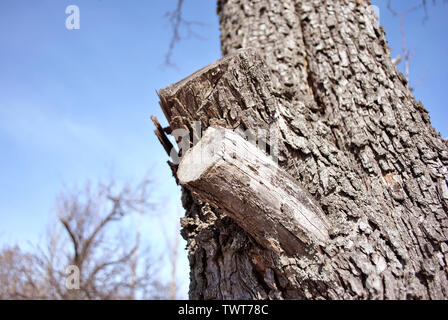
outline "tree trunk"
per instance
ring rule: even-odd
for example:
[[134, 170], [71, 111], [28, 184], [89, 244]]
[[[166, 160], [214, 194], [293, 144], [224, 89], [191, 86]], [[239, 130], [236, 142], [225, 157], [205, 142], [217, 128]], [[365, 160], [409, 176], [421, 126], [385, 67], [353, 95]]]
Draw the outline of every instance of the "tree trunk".
[[232, 55], [202, 70], [183, 81], [160, 91], [161, 105], [172, 129], [187, 128], [197, 140], [200, 136], [191, 121], [200, 121], [202, 128], [219, 125], [239, 131], [263, 129], [278, 134], [278, 165], [306, 189], [320, 207], [329, 225], [329, 240], [310, 255], [270, 249], [244, 228], [243, 223], [217, 205], [210, 205], [202, 201], [187, 189], [183, 189], [183, 204], [188, 213], [182, 220], [183, 236], [188, 240], [189, 258], [191, 268], [190, 299], [444, 299], [448, 297], [448, 169], [448, 145], [431, 125], [428, 114], [423, 105], [415, 100], [403, 76], [392, 63], [383, 28], [377, 26], [367, 0], [219, 0], [218, 5], [223, 55]]

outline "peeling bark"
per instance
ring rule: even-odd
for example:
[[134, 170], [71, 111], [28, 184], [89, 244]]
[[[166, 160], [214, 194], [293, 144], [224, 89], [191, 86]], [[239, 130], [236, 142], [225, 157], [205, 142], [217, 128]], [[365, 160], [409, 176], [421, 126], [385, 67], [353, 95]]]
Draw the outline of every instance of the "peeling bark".
[[326, 246], [312, 255], [297, 256], [268, 249], [261, 245], [228, 215], [195, 197], [185, 188], [183, 192], [183, 204], [187, 211], [186, 217], [182, 219], [183, 235], [188, 241], [191, 270], [190, 299], [444, 299], [448, 297], [448, 185], [448, 145], [431, 125], [428, 113], [422, 104], [414, 99], [404, 77], [392, 63], [384, 29], [376, 25], [373, 13], [368, 10], [369, 1], [335, 0], [219, 0], [218, 5], [223, 55], [228, 56], [179, 83], [160, 91], [161, 104], [172, 129], [187, 128], [199, 139], [191, 121], [200, 121], [203, 129], [218, 125], [240, 132], [263, 129], [279, 136], [278, 157], [280, 167], [300, 183], [314, 197], [332, 226]]

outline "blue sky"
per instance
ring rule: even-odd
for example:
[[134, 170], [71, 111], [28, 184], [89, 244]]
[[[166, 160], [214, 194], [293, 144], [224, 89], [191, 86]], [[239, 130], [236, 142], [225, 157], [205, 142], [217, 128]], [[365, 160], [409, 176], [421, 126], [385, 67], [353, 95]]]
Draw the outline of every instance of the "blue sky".
[[[155, 114], [160, 120], [165, 120], [159, 107], [156, 91], [187, 76], [198, 69], [220, 58], [218, 17], [214, 0], [185, 0], [185, 19], [199, 21], [206, 25], [195, 29], [202, 39], [192, 37], [183, 39], [176, 48], [173, 58], [178, 68], [163, 67], [163, 62], [171, 36], [171, 29], [163, 13], [175, 8], [177, 0], [161, 1], [137, 0], [1, 0], [0, 8], [0, 245], [7, 243], [37, 243], [54, 213], [54, 200], [62, 186], [82, 185], [88, 180], [106, 179], [112, 176], [119, 181], [136, 181], [149, 170], [155, 180], [155, 198], [164, 199], [167, 228], [173, 228], [179, 201], [179, 191], [166, 164], [167, 157], [154, 136], [150, 115]], [[448, 102], [447, 59], [448, 5], [441, 3], [434, 7], [429, 1], [429, 20], [423, 25], [424, 11], [420, 10], [405, 17], [407, 47], [415, 50], [415, 55], [411, 62], [411, 84], [416, 84], [423, 75], [424, 79], [415, 91], [416, 98], [422, 101], [430, 112], [433, 125], [444, 137], [448, 137], [446, 100]], [[399, 21], [388, 12], [385, 0], [372, 1], [380, 7], [380, 23], [385, 26], [393, 57], [401, 53]], [[74, 3], [81, 11], [81, 30], [67, 30], [65, 8]], [[149, 242], [159, 239], [151, 217], [141, 224], [147, 231]], [[398, 12], [420, 1], [394, 0], [393, 4]], [[187, 269], [186, 258], [183, 254], [182, 268]]]
[[[436, 130], [441, 133], [443, 138], [448, 138], [448, 65], [448, 43], [447, 39], [448, 29], [448, 3], [441, 0], [437, 0], [433, 6], [433, 1], [427, 1], [428, 19], [424, 22], [425, 14], [423, 9], [414, 11], [404, 16], [405, 37], [407, 49], [415, 53], [410, 62], [410, 81], [411, 87], [416, 86], [414, 93], [416, 99], [422, 101], [430, 114], [432, 123]], [[386, 28], [386, 36], [392, 51], [393, 59], [400, 54], [403, 56], [401, 48], [401, 36], [399, 19], [393, 16], [387, 8], [387, 0], [374, 0], [373, 4], [378, 6], [380, 10], [380, 24]], [[399, 13], [422, 3], [422, 0], [392, 0], [392, 8]], [[397, 66], [404, 74], [404, 60]]]

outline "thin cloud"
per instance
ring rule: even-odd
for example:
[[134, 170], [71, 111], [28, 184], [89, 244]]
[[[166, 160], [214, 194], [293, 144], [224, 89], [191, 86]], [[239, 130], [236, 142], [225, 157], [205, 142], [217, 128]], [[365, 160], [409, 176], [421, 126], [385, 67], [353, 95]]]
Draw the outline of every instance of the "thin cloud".
[[84, 150], [88, 152], [103, 153], [114, 153], [113, 145], [107, 135], [102, 132], [97, 128], [81, 123], [69, 118], [65, 115], [59, 113], [55, 110], [44, 108], [38, 106], [32, 107], [25, 105], [19, 106], [15, 105], [8, 107], [0, 107], [0, 133], [8, 138], [26, 148], [32, 147], [44, 151], [50, 150], [65, 154]]

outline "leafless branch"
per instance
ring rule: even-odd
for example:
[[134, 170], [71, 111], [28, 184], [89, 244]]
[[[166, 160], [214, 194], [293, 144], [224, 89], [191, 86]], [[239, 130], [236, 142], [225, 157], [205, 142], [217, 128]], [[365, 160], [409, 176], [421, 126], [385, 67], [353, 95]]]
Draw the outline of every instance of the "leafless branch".
[[409, 84], [410, 61], [414, 54], [414, 50], [411, 52], [407, 49], [406, 42], [404, 23], [404, 16], [419, 9], [426, 6], [425, 0], [421, 4], [411, 7], [404, 11], [398, 12], [392, 8], [391, 0], [388, 0], [387, 7], [390, 12], [399, 19], [400, 26], [401, 40], [402, 49], [404, 57], [405, 65], [405, 76]]
[[181, 29], [185, 28], [188, 37], [192, 36], [198, 38], [203, 38], [193, 30], [193, 26], [203, 26], [206, 24], [196, 21], [185, 20], [183, 17], [183, 8], [184, 0], [178, 0], [176, 8], [172, 11], [166, 12], [165, 16], [168, 20], [171, 26], [172, 30], [172, 35], [171, 40], [169, 44], [168, 50], [165, 56], [165, 65], [174, 67], [175, 63], [171, 60], [174, 52], [175, 46], [180, 42], [182, 38], [181, 33]]
[[[161, 283], [154, 275], [157, 265], [161, 260], [148, 249], [142, 248], [139, 234], [134, 230], [126, 231], [117, 223], [135, 214], [142, 214], [155, 208], [148, 191], [150, 180], [146, 178], [135, 186], [126, 185], [120, 189], [112, 182], [106, 184], [100, 183], [95, 187], [89, 184], [81, 191], [66, 191], [59, 196], [57, 203], [57, 223], [48, 229], [48, 245], [43, 250], [40, 246], [33, 254], [24, 253], [18, 248], [0, 250], [0, 299], [126, 299], [164, 297], [169, 297], [169, 285]], [[79, 270], [79, 290], [68, 289], [65, 285], [67, 276], [65, 268], [70, 265], [76, 265]], [[135, 238], [130, 234], [136, 234]]]

